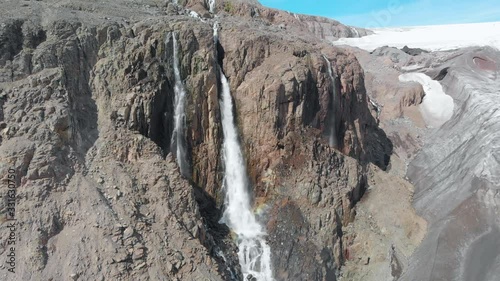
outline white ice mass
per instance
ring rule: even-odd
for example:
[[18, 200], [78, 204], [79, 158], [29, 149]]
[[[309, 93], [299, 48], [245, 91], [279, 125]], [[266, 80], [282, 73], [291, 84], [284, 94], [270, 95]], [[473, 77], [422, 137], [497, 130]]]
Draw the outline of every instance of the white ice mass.
[[453, 98], [445, 94], [441, 84], [437, 81], [433, 80], [428, 76], [422, 73], [407, 73], [399, 76], [399, 80], [402, 82], [416, 82], [421, 84], [425, 92], [425, 96], [420, 106], [421, 113], [427, 125], [434, 127], [439, 127], [451, 118], [453, 114], [454, 105]]
[[332, 43], [336, 45], [346, 45], [355, 46], [368, 51], [372, 51], [378, 47], [387, 46], [401, 48], [407, 45], [408, 47], [425, 49], [431, 51], [441, 51], [473, 46], [493, 46], [500, 50], [500, 22], [491, 22], [487, 23], [461, 24], [447, 25], [425, 26], [394, 28], [387, 28], [373, 29], [374, 34], [358, 38], [342, 38]]

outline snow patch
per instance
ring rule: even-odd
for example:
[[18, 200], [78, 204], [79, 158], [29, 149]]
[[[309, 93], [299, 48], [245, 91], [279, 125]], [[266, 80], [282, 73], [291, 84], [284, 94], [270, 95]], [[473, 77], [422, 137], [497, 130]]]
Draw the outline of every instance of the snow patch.
[[401, 70], [406, 71], [414, 71], [425, 67], [425, 65], [422, 65], [417, 64], [413, 65], [405, 66], [401, 67]]
[[190, 16], [194, 18], [198, 19], [203, 22], [204, 22], [206, 21], [202, 18], [201, 17], [197, 12], [191, 10], [189, 13], [189, 17]]
[[432, 51], [441, 51], [473, 46], [491, 46], [500, 49], [500, 22], [491, 22], [487, 23], [461, 24], [395, 28], [389, 28], [373, 29], [374, 34], [358, 38], [342, 38], [332, 43], [335, 45], [348, 45], [358, 47], [368, 51], [372, 51], [379, 47], [387, 46], [401, 48], [407, 46], [414, 48], [420, 48]]
[[433, 80], [428, 76], [422, 73], [407, 73], [399, 76], [399, 80], [402, 82], [416, 82], [422, 85], [425, 93], [426, 94], [420, 106], [420, 110], [426, 124], [432, 127], [439, 127], [452, 117], [454, 108], [454, 102], [452, 97], [445, 94], [441, 84], [437, 81]]

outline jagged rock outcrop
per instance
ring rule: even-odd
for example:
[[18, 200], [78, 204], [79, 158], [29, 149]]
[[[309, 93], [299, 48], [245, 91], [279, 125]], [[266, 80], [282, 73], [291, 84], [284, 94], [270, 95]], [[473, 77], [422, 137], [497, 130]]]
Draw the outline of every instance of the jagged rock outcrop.
[[[372, 33], [372, 31], [361, 28], [346, 26], [337, 21], [322, 17], [305, 15], [292, 13], [285, 11], [269, 8], [262, 6], [257, 0], [224, 0], [215, 2], [215, 8], [218, 13], [223, 14], [228, 14], [251, 20], [263, 22], [267, 25], [271, 25], [283, 30], [296, 33], [309, 33], [313, 34], [318, 38], [332, 41], [342, 37], [361, 37]], [[186, 7], [192, 9], [198, 13], [206, 16], [209, 9], [208, 1], [194, 0], [186, 0]]]
[[423, 87], [416, 83], [400, 84], [398, 77], [407, 65], [424, 61], [431, 62], [431, 58], [413, 57], [396, 48], [382, 47], [371, 53], [355, 48], [345, 47], [354, 54], [364, 70], [364, 82], [368, 97], [370, 112], [391, 141], [393, 148], [389, 166], [385, 172], [370, 164], [366, 172], [366, 192], [354, 208], [357, 218], [343, 229], [343, 243], [345, 263], [341, 270], [342, 280], [384, 281], [389, 280], [398, 280], [407, 269], [410, 260], [426, 233], [427, 222], [418, 215], [412, 206], [414, 188], [405, 176], [408, 161], [414, 157], [424, 144], [424, 137], [426, 133], [425, 125], [419, 112], [419, 105], [424, 97]]
[[[335, 280], [347, 254], [342, 230], [355, 218], [353, 208], [365, 191], [367, 166], [372, 163], [386, 170], [393, 147], [371, 113], [362, 69], [353, 53], [332, 47], [323, 40], [362, 32], [325, 19], [296, 15], [265, 8], [252, 2], [219, 2], [220, 44], [215, 45], [212, 35], [212, 19], [201, 20], [190, 15], [181, 5], [191, 8], [196, 2], [118, 1], [107, 3], [88, 1], [46, 1], [23, 3], [8, 0], [4, 6], [13, 10], [9, 17], [2, 18], [0, 32], [1, 175], [5, 179], [10, 167], [15, 170], [18, 199], [15, 216], [18, 222], [16, 278], [24, 280], [196, 280], [228, 280], [240, 278], [235, 249], [229, 230], [218, 222], [223, 204], [222, 188], [223, 164], [220, 153], [222, 138], [219, 102], [219, 62], [230, 82], [241, 140], [257, 205], [267, 206], [259, 218], [267, 223], [277, 280]], [[172, 34], [178, 37], [180, 72], [187, 91], [186, 145], [191, 166], [191, 177], [181, 178], [171, 152], [174, 90]], [[337, 147], [328, 146], [328, 135], [334, 127]], [[5, 245], [9, 230], [0, 229], [0, 242]], [[324, 55], [333, 67], [334, 81], [330, 79]], [[7, 202], [4, 196], [0, 209], [6, 213]], [[315, 257], [303, 265], [302, 255]], [[9, 272], [2, 271], [2, 279], [12, 279]], [[0, 193], [7, 194], [7, 186], [2, 184]], [[224, 10], [226, 3], [230, 3], [234, 9]], [[247, 13], [252, 6], [255, 14]]]

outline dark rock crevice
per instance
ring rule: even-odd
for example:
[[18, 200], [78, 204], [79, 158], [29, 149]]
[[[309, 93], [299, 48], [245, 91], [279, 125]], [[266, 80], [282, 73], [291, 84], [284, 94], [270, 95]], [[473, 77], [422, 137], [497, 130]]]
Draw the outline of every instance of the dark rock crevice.
[[230, 239], [231, 234], [229, 229], [225, 224], [219, 223], [223, 213], [222, 210], [212, 196], [192, 182], [196, 201], [199, 207], [200, 213], [203, 218], [207, 228], [209, 237], [206, 241], [205, 245], [213, 258], [215, 259], [219, 265], [219, 273], [226, 278], [224, 280], [232, 280], [236, 281], [241, 279], [239, 260], [233, 256], [224, 254], [237, 251], [237, 247]]
[[318, 112], [320, 111], [320, 98], [317, 86], [317, 84], [310, 71], [308, 71], [305, 83], [303, 84], [299, 84], [299, 88], [301, 100], [303, 100], [302, 105], [302, 116], [301, 118], [304, 126], [310, 126], [315, 128], [319, 128]]
[[168, 80], [164, 80], [159, 86], [159, 88], [151, 101], [152, 107], [151, 119], [149, 124], [150, 128], [149, 132], [147, 136], [156, 143], [158, 144], [165, 154], [169, 153], [171, 150], [171, 141], [174, 128], [174, 99], [174, 95], [170, 94], [173, 88], [170, 84]]
[[23, 41], [24, 39], [22, 27], [24, 23], [24, 21], [20, 19], [15, 20], [11, 20], [3, 24], [2, 28], [0, 30], [0, 66], [5, 66], [7, 61], [12, 61], [16, 55], [17, 55], [22, 51], [23, 47]]
[[449, 67], [444, 67], [446, 68], [441, 69], [439, 72], [433, 79], [437, 81], [442, 81], [448, 74]]

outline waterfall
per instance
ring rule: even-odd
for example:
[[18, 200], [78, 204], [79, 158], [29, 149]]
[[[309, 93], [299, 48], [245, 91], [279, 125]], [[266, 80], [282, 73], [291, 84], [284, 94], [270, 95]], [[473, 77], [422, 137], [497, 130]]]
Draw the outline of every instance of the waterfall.
[[257, 220], [251, 208], [247, 182], [246, 169], [243, 157], [239, 143], [237, 131], [234, 123], [233, 106], [227, 79], [221, 71], [222, 98], [221, 103], [223, 135], [224, 133], [223, 153], [225, 168], [225, 176], [224, 185], [226, 193], [225, 200], [225, 209], [222, 220], [238, 237], [237, 241], [239, 250], [238, 255], [243, 274], [244, 274], [244, 281], [250, 274], [258, 281], [269, 281], [273, 280], [271, 266], [270, 248], [267, 244], [265, 238], [266, 234], [263, 228]]
[[349, 27], [354, 34], [356, 38], [357, 38], [361, 37], [359, 35], [359, 33], [357, 29], [353, 27]]
[[173, 45], [173, 63], [175, 83], [174, 89], [175, 93], [175, 98], [174, 103], [175, 107], [174, 112], [174, 130], [172, 136], [172, 147], [175, 148], [176, 160], [178, 164], [181, 174], [185, 176], [189, 176], [189, 165], [187, 159], [185, 136], [185, 124], [186, 120], [185, 109], [185, 102], [186, 94], [184, 86], [180, 76], [178, 52], [177, 40], [174, 32], [172, 33]]
[[208, 1], [209, 5], [209, 12], [213, 14], [215, 10], [215, 0], [210, 0]]
[[[233, 104], [227, 79], [221, 69], [220, 72], [220, 79], [222, 90], [220, 104], [222, 116], [222, 125], [224, 138], [223, 147], [223, 158], [225, 165], [224, 187], [225, 191], [225, 208], [221, 222], [226, 224], [237, 236], [238, 256], [243, 275], [245, 280], [269, 281], [273, 281], [271, 265], [271, 251], [269, 246], [266, 241], [266, 232], [257, 220], [252, 210], [248, 183], [245, 164], [238, 138], [237, 129], [235, 125], [233, 113]], [[217, 44], [218, 38], [218, 25], [216, 22], [213, 29], [214, 33], [214, 40]]]
[[329, 140], [329, 145], [335, 147], [337, 147], [337, 128], [336, 124], [337, 124], [335, 116], [336, 116], [336, 112], [335, 110], [336, 106], [337, 90], [335, 78], [333, 74], [332, 69], [331, 63], [327, 57], [323, 55], [323, 57], [327, 64], [327, 68], [328, 74], [331, 82], [332, 92], [332, 97], [330, 105], [330, 126], [328, 134]]
[[[217, 44], [218, 40], [218, 30], [219, 26], [217, 25], [219, 25], [217, 21], [215, 21], [213, 25], [213, 36], [215, 45]], [[217, 50], [216, 46], [215, 49], [216, 50]]]

